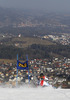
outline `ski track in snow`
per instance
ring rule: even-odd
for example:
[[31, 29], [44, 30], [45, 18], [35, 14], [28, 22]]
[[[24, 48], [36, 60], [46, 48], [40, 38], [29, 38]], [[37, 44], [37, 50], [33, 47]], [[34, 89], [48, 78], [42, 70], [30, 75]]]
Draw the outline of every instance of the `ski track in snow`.
[[24, 86], [19, 88], [18, 87], [16, 88], [0, 87], [0, 100], [70, 100], [70, 89], [63, 89], [57, 88], [59, 89], [55, 89], [52, 87], [43, 87], [45, 88], [39, 87], [35, 88], [27, 86], [28, 87]]

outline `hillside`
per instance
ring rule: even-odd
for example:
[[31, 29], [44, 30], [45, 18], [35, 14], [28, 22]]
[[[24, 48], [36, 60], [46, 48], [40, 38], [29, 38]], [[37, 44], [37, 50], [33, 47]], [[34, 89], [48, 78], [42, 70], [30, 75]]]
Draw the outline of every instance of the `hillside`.
[[35, 13], [32, 11], [22, 9], [24, 10], [12, 9], [13, 8], [8, 9], [10, 8], [1, 8], [0, 6], [0, 34], [2, 33], [7, 34], [5, 33], [11, 34], [9, 33], [14, 34], [15, 34], [15, 35], [20, 33], [25, 36], [33, 36], [35, 33], [35, 35], [39, 35], [40, 37], [40, 35], [53, 34], [57, 34], [66, 33], [70, 34], [70, 17], [68, 16], [66, 16], [66, 14], [46, 12], [42, 12], [36, 11]]
[[20, 48], [24, 48], [29, 46], [33, 44], [47, 45], [54, 45], [56, 44], [48, 40], [43, 39], [36, 37], [25, 37], [21, 36], [23, 37], [18, 38], [20, 37], [7, 38], [2, 39], [1, 42], [3, 45], [10, 46], [15, 46]]
[[22, 56], [26, 56], [27, 53], [29, 55], [29, 59], [40, 58], [38, 59], [42, 58], [40, 59], [49, 58], [53, 59], [51, 58], [54, 57], [66, 57], [70, 58], [70, 46], [63, 45], [54, 43], [48, 40], [42, 39], [39, 37], [25, 37], [21, 36], [23, 37], [18, 38], [20, 37], [4, 37], [1, 39], [0, 40], [0, 45], [1, 43], [0, 48], [0, 59], [16, 59], [16, 56], [18, 53], [21, 59], [26, 58]]

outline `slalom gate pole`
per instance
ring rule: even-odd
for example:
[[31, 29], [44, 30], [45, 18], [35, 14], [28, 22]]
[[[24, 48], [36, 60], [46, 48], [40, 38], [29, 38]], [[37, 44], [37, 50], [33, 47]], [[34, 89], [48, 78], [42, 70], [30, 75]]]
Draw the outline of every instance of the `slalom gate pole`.
[[26, 55], [27, 62], [28, 70], [28, 83], [30, 84], [29, 72], [28, 60], [28, 55]]
[[[18, 84], [18, 69], [17, 67], [17, 71], [16, 80], [16, 87]], [[17, 61], [18, 59], [18, 53], [17, 55]], [[18, 67], [18, 62], [17, 65]]]

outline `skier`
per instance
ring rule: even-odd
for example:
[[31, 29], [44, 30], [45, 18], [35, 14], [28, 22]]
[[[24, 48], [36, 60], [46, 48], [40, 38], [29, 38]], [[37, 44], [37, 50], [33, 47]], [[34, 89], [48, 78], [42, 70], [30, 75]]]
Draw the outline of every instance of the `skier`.
[[[43, 86], [49, 86], [48, 82], [48, 78], [43, 75], [45, 74], [41, 73], [40, 76], [40, 85]], [[46, 83], [46, 81], [47, 81], [47, 82]]]

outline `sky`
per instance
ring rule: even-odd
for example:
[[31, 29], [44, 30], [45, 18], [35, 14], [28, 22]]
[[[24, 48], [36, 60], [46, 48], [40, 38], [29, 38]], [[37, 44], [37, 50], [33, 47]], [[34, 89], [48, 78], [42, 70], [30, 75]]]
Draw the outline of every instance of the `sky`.
[[18, 88], [7, 88], [9, 87], [5, 88], [4, 86], [2, 89], [0, 85], [0, 100], [70, 100], [70, 89], [55, 89], [51, 87], [47, 87], [41, 88], [43, 87], [35, 88], [28, 87], [26, 86], [25, 88], [25, 86]]
[[43, 10], [56, 11], [60, 11], [65, 12], [63, 11], [68, 12], [70, 12], [70, 0], [0, 0], [0, 5], [1, 7], [5, 7], [10, 8], [8, 7], [15, 8], [19, 8], [32, 9]]

